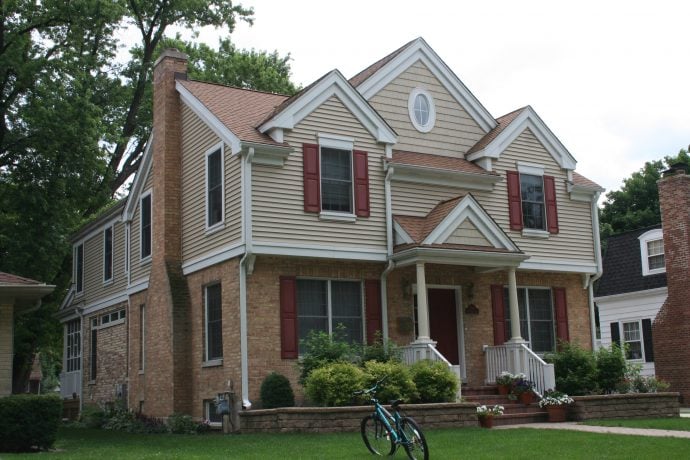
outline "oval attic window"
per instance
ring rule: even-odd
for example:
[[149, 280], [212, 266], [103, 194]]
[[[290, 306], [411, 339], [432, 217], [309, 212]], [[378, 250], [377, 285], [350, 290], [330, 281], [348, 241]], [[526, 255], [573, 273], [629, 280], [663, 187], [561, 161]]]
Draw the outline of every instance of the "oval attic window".
[[433, 99], [426, 89], [416, 88], [411, 93], [408, 102], [409, 115], [412, 123], [417, 130], [421, 132], [428, 132], [433, 128], [435, 121], [435, 109]]

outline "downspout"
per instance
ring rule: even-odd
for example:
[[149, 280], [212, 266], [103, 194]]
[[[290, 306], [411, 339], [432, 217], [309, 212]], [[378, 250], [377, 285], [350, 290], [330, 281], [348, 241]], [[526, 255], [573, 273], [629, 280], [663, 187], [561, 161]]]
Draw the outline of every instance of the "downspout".
[[383, 342], [388, 343], [388, 320], [387, 297], [387, 276], [395, 267], [395, 262], [392, 260], [393, 250], [392, 211], [391, 188], [390, 182], [394, 172], [394, 167], [389, 164], [388, 165], [384, 183], [385, 197], [386, 231], [387, 253], [388, 264], [381, 275], [381, 301]]
[[254, 148], [249, 148], [246, 155], [241, 164], [242, 194], [243, 199], [242, 204], [243, 226], [242, 230], [244, 238], [245, 250], [244, 254], [239, 264], [240, 331], [241, 371], [242, 403], [243, 410], [250, 410], [252, 405], [249, 399], [248, 352], [247, 311], [247, 274], [252, 272], [254, 257], [252, 253], [252, 225], [251, 202], [252, 198], [251, 194], [252, 180], [252, 161], [254, 154]]
[[80, 349], [80, 366], [81, 374], [80, 378], [79, 407], [79, 413], [81, 414], [83, 409], [84, 399], [83, 394], [84, 384], [83, 386], [85, 368], [84, 370], [84, 337], [85, 339], [84, 330], [84, 326], [83, 311], [80, 307], [75, 309], [80, 319], [80, 342], [81, 340]]
[[592, 350], [596, 350], [597, 341], [596, 334], [595, 309], [594, 305], [593, 286], [594, 282], [598, 280], [602, 276], [603, 272], [600, 237], [598, 208], [597, 204], [600, 196], [600, 192], [596, 192], [591, 203], [592, 221], [592, 225], [594, 248], [596, 267], [596, 272], [594, 275], [590, 275], [587, 285], [590, 316], [590, 322], [592, 342]]

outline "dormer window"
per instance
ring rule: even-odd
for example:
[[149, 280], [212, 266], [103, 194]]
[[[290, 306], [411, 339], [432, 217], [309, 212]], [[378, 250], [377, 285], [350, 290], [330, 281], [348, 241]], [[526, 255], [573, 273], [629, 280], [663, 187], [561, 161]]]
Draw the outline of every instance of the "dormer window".
[[663, 238], [663, 233], [661, 229], [653, 229], [643, 234], [639, 237], [640, 245], [642, 270], [643, 276], [665, 273], [665, 260]]
[[411, 92], [408, 101], [408, 109], [410, 119], [415, 129], [423, 133], [429, 132], [434, 127], [435, 121], [435, 106], [434, 101], [431, 95], [427, 90], [418, 87]]

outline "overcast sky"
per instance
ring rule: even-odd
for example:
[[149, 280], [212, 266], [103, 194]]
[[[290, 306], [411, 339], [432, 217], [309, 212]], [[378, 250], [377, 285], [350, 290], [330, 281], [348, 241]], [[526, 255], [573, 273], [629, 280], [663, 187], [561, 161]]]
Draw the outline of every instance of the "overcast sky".
[[[678, 1], [548, 1], [511, 1], [497, 0], [470, 2], [447, 0], [408, 1], [350, 0], [342, 2], [294, 0], [241, 0], [242, 5], [255, 8], [255, 25], [239, 25], [231, 37], [238, 47], [290, 53], [293, 81], [304, 86], [336, 67], [348, 78], [416, 37], [422, 36], [495, 118], [525, 105], [531, 105], [578, 161], [577, 171], [610, 190], [620, 188], [623, 179], [643, 166], [644, 162], [672, 154], [690, 144], [690, 2]], [[204, 31], [199, 38], [215, 45], [219, 31]]]

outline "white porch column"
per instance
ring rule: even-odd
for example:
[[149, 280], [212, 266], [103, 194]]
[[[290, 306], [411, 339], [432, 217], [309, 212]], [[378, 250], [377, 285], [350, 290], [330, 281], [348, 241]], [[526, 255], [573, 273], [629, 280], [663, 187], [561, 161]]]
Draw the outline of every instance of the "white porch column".
[[508, 281], [509, 301], [511, 332], [510, 342], [524, 342], [520, 332], [520, 318], [518, 304], [518, 299], [516, 277], [516, 269], [512, 267], [508, 269]]
[[431, 342], [429, 325], [427, 293], [425, 278], [425, 266], [423, 262], [417, 262], [416, 267], [417, 297], [417, 310], [418, 332], [417, 342]]

